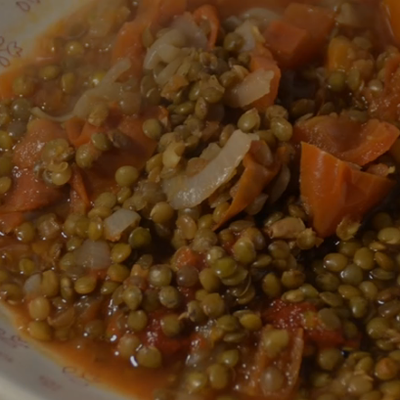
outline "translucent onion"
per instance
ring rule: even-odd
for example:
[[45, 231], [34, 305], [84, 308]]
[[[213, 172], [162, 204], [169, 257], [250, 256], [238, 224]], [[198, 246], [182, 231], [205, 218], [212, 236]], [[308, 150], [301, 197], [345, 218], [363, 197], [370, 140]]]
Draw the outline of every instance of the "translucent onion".
[[72, 118], [74, 115], [73, 113], [69, 113], [61, 116], [53, 116], [48, 114], [38, 107], [34, 107], [31, 111], [31, 114], [36, 117], [42, 119], [50, 120], [50, 121], [62, 123]]
[[166, 66], [160, 73], [155, 76], [155, 81], [161, 86], [162, 86], [166, 85], [169, 80], [175, 75], [179, 68], [182, 64], [183, 63], [184, 57], [180, 56]]
[[104, 232], [106, 240], [114, 241], [118, 241], [126, 229], [130, 227], [134, 228], [138, 226], [140, 222], [141, 218], [139, 214], [133, 211], [125, 209], [119, 209], [110, 216], [104, 220]]
[[154, 42], [152, 46], [148, 50], [144, 62], [144, 69], [151, 70], [155, 68], [161, 61], [160, 52], [166, 45], [170, 46], [169, 48], [171, 51], [171, 46], [178, 49], [184, 47], [186, 44], [185, 36], [177, 29], [171, 29]]
[[245, 22], [238, 27], [235, 31], [238, 34], [244, 39], [244, 43], [240, 51], [252, 51], [256, 46], [257, 42], [263, 43], [265, 40], [261, 34], [257, 26], [250, 20], [246, 20]]
[[249, 74], [244, 78], [242, 82], [232, 88], [226, 95], [226, 101], [228, 105], [234, 108], [242, 108], [247, 106], [260, 99], [271, 92], [271, 83], [274, 77], [274, 72], [260, 69]]
[[194, 21], [190, 14], [187, 13], [183, 15], [176, 18], [173, 23], [172, 26], [183, 34], [187, 42], [187, 46], [204, 49], [206, 49], [208, 43], [207, 38], [203, 31]]
[[121, 59], [110, 69], [98, 85], [94, 88], [88, 90], [80, 97], [75, 106], [72, 114], [85, 120], [92, 110], [93, 104], [101, 102], [107, 103], [114, 102], [119, 102], [121, 95], [123, 92], [122, 84], [116, 82], [119, 77], [130, 68], [131, 62], [127, 59]]
[[252, 142], [255, 138], [251, 135], [248, 135], [237, 129], [232, 135], [217, 156], [200, 172], [193, 176], [180, 175], [165, 181], [164, 180], [163, 188], [172, 207], [176, 209], [192, 208], [198, 205], [208, 198], [220, 187], [229, 181], [233, 176], [237, 167], [241, 162], [248, 151]]
[[101, 270], [105, 269], [109, 267], [111, 263], [110, 256], [110, 249], [108, 244], [104, 241], [93, 241], [88, 239], [75, 251], [75, 255], [76, 265], [94, 270]]

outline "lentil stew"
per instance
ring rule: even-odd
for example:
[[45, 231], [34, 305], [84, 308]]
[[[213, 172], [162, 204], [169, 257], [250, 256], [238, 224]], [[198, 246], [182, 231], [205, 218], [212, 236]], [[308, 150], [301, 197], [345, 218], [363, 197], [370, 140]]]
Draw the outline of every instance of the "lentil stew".
[[99, 0], [41, 41], [39, 54], [21, 67], [0, 77], [0, 299], [18, 315], [18, 324], [28, 337], [71, 359], [130, 395], [153, 400], [400, 400], [400, 111], [400, 3], [396, 0], [204, 0]]

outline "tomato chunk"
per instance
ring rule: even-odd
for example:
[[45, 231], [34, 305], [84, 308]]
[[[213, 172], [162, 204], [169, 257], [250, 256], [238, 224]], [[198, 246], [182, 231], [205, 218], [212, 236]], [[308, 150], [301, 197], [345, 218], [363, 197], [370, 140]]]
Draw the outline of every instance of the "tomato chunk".
[[301, 195], [303, 203], [312, 219], [313, 227], [321, 237], [327, 237], [334, 234], [338, 225], [346, 217], [361, 219], [370, 210], [385, 198], [395, 186], [395, 182], [387, 178], [354, 169], [351, 165], [312, 145], [302, 142], [302, 151], [300, 177]]

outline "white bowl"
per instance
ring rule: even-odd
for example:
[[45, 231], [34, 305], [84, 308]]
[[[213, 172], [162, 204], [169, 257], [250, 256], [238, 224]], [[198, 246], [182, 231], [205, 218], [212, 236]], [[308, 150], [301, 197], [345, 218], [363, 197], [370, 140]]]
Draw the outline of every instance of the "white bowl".
[[[123, 400], [120, 396], [110, 391], [93, 386], [91, 382], [107, 385], [107, 382], [98, 382], [95, 376], [88, 374], [78, 366], [63, 362], [54, 362], [34, 345], [23, 340], [16, 329], [12, 325], [7, 310], [0, 310], [0, 400]], [[35, 39], [58, 21], [72, 12], [90, 0], [0, 0], [0, 74], [4, 72], [20, 59], [27, 57], [34, 49]]]

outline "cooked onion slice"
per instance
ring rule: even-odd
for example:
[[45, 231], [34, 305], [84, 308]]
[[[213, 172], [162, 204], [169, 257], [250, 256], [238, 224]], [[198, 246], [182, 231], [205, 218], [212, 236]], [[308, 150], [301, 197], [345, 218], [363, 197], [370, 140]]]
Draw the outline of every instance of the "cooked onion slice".
[[94, 88], [88, 90], [80, 97], [75, 106], [73, 112], [74, 115], [83, 119], [86, 119], [92, 110], [93, 104], [97, 104], [103, 102], [105, 103], [118, 102], [123, 92], [121, 83], [116, 82], [119, 77], [130, 68], [131, 62], [127, 59], [121, 59], [110, 69], [99, 84]]
[[274, 72], [260, 69], [253, 72], [246, 76], [243, 81], [231, 89], [226, 96], [226, 101], [228, 105], [234, 108], [242, 108], [247, 106], [260, 99], [270, 93], [271, 83], [274, 77]]
[[133, 211], [125, 209], [119, 209], [110, 216], [104, 220], [104, 231], [106, 240], [115, 241], [119, 240], [121, 236], [126, 229], [130, 227], [136, 227], [139, 225], [141, 218], [139, 214]]
[[93, 241], [88, 239], [76, 250], [75, 254], [76, 264], [79, 266], [88, 268], [94, 270], [100, 270], [105, 269], [109, 267], [111, 262], [110, 259], [110, 249], [108, 244], [104, 241]]
[[251, 143], [254, 139], [254, 136], [246, 134], [237, 129], [232, 135], [226, 144], [215, 158], [199, 173], [191, 177], [185, 175], [181, 175], [165, 181], [163, 187], [170, 203], [174, 209], [192, 208], [201, 203], [208, 198], [220, 187], [229, 181], [232, 177], [238, 165], [239, 165], [250, 148]]

